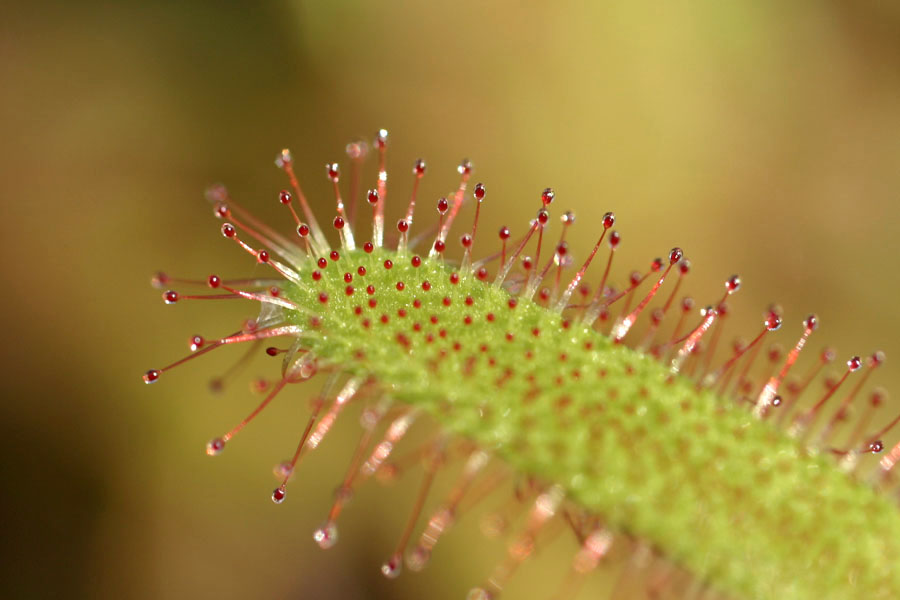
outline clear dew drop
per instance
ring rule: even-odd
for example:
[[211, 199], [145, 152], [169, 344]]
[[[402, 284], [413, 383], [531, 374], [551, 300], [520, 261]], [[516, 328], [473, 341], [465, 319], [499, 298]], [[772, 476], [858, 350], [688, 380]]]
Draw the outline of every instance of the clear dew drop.
[[[290, 377], [293, 381], [304, 381], [314, 376], [318, 370], [318, 365], [317, 358], [313, 353], [309, 352], [301, 355], [288, 365], [285, 370], [285, 375]], [[325, 300], [327, 303], [327, 295], [325, 295]], [[320, 294], [320, 302], [322, 300]]]
[[320, 548], [327, 550], [333, 547], [338, 542], [338, 532], [336, 524], [332, 521], [327, 521], [313, 533], [313, 538]]

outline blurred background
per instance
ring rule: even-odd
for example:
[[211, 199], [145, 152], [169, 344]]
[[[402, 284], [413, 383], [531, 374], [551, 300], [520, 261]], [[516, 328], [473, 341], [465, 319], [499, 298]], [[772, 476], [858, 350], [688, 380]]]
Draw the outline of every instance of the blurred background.
[[[889, 362], [873, 379], [900, 394], [896, 261], [900, 245], [900, 4], [887, 2], [697, 2], [679, 3], [473, 2], [447, 2], [74, 2], [6, 4], [0, 24], [0, 172], [5, 330], [0, 456], [3, 532], [0, 584], [4, 597], [135, 598], [458, 598], [486, 576], [504, 546], [483, 541], [474, 518], [443, 539], [427, 572], [386, 581], [377, 568], [392, 551], [418, 482], [410, 476], [387, 491], [372, 483], [361, 491], [341, 522], [341, 543], [325, 554], [309, 538], [324, 517], [357, 433], [347, 418], [321, 451], [307, 458], [283, 507], [271, 504], [272, 466], [290, 455], [307, 408], [302, 389], [292, 389], [215, 461], [204, 456], [204, 444], [236, 423], [257, 403], [246, 382], [276, 369], [262, 357], [215, 395], [207, 383], [241, 355], [239, 349], [204, 358], [148, 387], [139, 381], [142, 373], [187, 353], [188, 336], [228, 334], [253, 307], [181, 303], [165, 307], [148, 280], [158, 268], [183, 277], [255, 273], [247, 257], [223, 241], [202, 192], [209, 183], [223, 181], [237, 198], [274, 224], [290, 225], [275, 196], [286, 183], [272, 161], [281, 147], [290, 147], [308, 194], [327, 216], [333, 210], [322, 164], [346, 159], [344, 144], [384, 127], [390, 130], [389, 164], [395, 197], [406, 197], [413, 160], [423, 156], [430, 166], [421, 191], [428, 204], [453, 187], [457, 161], [469, 156], [489, 191], [485, 232], [505, 223], [522, 232], [546, 185], [557, 189], [556, 213], [571, 207], [579, 217], [570, 239], [580, 261], [597, 234], [599, 215], [613, 209], [623, 236], [616, 278], [680, 244], [694, 264], [689, 289], [703, 304], [719, 296], [724, 277], [738, 271], [746, 284], [733, 301], [726, 337], [756, 333], [763, 308], [774, 300], [785, 306], [784, 345], [792, 344], [805, 314], [817, 310], [823, 324], [811, 347], [834, 344], [841, 358], [884, 348]], [[574, 547], [569, 541], [541, 555], [510, 587], [510, 597], [548, 597], [558, 586]]]

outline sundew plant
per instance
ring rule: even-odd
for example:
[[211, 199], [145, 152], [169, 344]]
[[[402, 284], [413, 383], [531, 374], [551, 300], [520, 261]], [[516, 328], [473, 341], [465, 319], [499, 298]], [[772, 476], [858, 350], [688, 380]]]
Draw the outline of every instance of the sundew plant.
[[[371, 151], [363, 141], [348, 144], [349, 186], [335, 162], [325, 166], [334, 191], [334, 214], [313, 214], [299, 181], [302, 169], [285, 149], [276, 158], [289, 183], [273, 202], [283, 203], [293, 231], [264, 224], [219, 185], [207, 191], [224, 238], [270, 273], [259, 279], [228, 279], [215, 273], [194, 281], [159, 273], [154, 280], [167, 304], [225, 298], [256, 303], [245, 322], [214, 338], [192, 337], [190, 356], [144, 374], [145, 383], [162, 382], [171, 369], [226, 345], [241, 344], [279, 359], [280, 370], [258, 406], [232, 429], [206, 444], [209, 456], [226, 455], [233, 440], [271, 402], [290, 393], [292, 383], [322, 381], [291, 460], [281, 465], [271, 500], [279, 505], [290, 500], [290, 478], [302, 468], [302, 456], [325, 445], [334, 422], [354, 404], [362, 411], [360, 439], [331, 510], [312, 538], [324, 549], [338, 541], [338, 519], [354, 489], [370, 478], [390, 478], [402, 470], [419, 469], [421, 482], [407, 522], [380, 568], [386, 578], [425, 568], [435, 546], [462, 513], [513, 480], [520, 521], [495, 523], [510, 539], [508, 554], [471, 586], [470, 600], [494, 599], [542, 541], [556, 535], [573, 535], [579, 546], [558, 597], [574, 597], [587, 574], [612, 561], [611, 550], [620, 547], [621, 579], [636, 575], [650, 556], [660, 565], [646, 584], [648, 596], [664, 592], [674, 597], [797, 600], [900, 599], [900, 514], [894, 469], [900, 450], [888, 440], [899, 418], [882, 422], [874, 417], [886, 394], [868, 379], [886, 360], [880, 351], [861, 357], [807, 349], [820, 326], [816, 315], [784, 325], [779, 306], [764, 307], [757, 329], [729, 347], [720, 337], [729, 299], [742, 285], [737, 274], [724, 278], [721, 295], [696, 302], [687, 294], [692, 267], [681, 248], [672, 248], [620, 281], [612, 265], [621, 239], [613, 211], [594, 222], [577, 224], [597, 232], [595, 245], [570, 248], [565, 236], [576, 221], [574, 213], [557, 211], [554, 189], [535, 190], [531, 220], [495, 231], [479, 230], [480, 211], [490, 209], [490, 182], [475, 184], [470, 161], [458, 165], [458, 184], [447, 197], [422, 198], [417, 189], [428, 168], [422, 159], [414, 161], [408, 182], [387, 184], [387, 131], [378, 131]], [[449, 496], [429, 501], [432, 483], [457, 465]], [[364, 192], [360, 167], [370, 153], [378, 160], [378, 179]], [[405, 448], [404, 438], [412, 426], [430, 430], [426, 444]], [[794, 368], [802, 353], [817, 354], [808, 366]], [[840, 366], [836, 378], [820, 376], [827, 364]], [[459, 211], [470, 203], [474, 218], [463, 224]], [[779, 335], [788, 350], [770, 343]]]

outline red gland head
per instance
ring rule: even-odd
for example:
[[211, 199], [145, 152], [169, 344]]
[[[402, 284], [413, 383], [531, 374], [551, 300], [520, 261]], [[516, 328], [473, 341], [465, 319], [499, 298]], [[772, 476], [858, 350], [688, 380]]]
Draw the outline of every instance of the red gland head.
[[377, 131], [374, 141], [374, 145], [377, 149], [382, 150], [386, 148], [388, 137], [388, 131], [382, 128]]
[[804, 321], [804, 327], [812, 332], [818, 328], [819, 322], [817, 315], [811, 313]]
[[886, 356], [884, 352], [879, 350], [873, 353], [869, 359], [868, 363], [870, 367], [875, 367], [879, 366], [885, 362]]
[[609, 229], [614, 225], [615, 221], [615, 216], [613, 212], [608, 212], [604, 214], [602, 220], [602, 224], [605, 229]]
[[381, 570], [382, 574], [389, 579], [394, 579], [398, 577], [402, 570], [402, 557], [398, 555], [394, 555], [382, 565]]
[[221, 438], [214, 438], [207, 443], [206, 448], [206, 453], [210, 456], [217, 456], [224, 450], [226, 442]]
[[870, 398], [870, 403], [872, 407], [876, 408], [882, 405], [886, 401], [887, 397], [887, 391], [883, 388], [879, 387], [874, 389], [871, 393]]
[[[335, 522], [329, 521], [314, 532], [313, 537], [317, 544], [323, 549], [328, 549], [334, 546], [338, 539], [338, 532]], [[378, 472], [385, 470], [386, 469], [382, 469]]]
[[669, 262], [671, 266], [683, 259], [683, 252], [681, 248], [675, 247], [670, 251], [669, 258]]
[[620, 234], [616, 231], [614, 231], [610, 234], [609, 243], [611, 249], [615, 250], [620, 243], [621, 239]]
[[189, 340], [189, 347], [192, 352], [198, 350], [204, 345], [205, 341], [203, 337], [199, 335], [193, 335]]
[[338, 183], [340, 174], [339, 167], [337, 163], [329, 163], [325, 165], [327, 177], [333, 182]]
[[555, 193], [553, 189], [548, 187], [542, 192], [541, 196], [541, 200], [544, 206], [548, 206], [552, 203], [555, 198]]
[[413, 173], [416, 177], [421, 178], [425, 174], [427, 166], [425, 160], [420, 158], [415, 161], [413, 168]]
[[740, 277], [737, 275], [732, 275], [725, 283], [726, 290], [729, 295], [739, 290], [741, 283]]

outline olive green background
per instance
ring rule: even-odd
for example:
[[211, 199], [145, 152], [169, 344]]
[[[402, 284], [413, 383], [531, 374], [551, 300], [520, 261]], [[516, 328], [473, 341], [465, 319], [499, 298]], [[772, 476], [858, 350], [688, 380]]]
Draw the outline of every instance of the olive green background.
[[[393, 546], [413, 497], [415, 475], [388, 490], [369, 485], [348, 509], [337, 548], [323, 554], [309, 537], [324, 515], [356, 438], [351, 416], [303, 466], [283, 507], [270, 503], [271, 466], [291, 453], [306, 410], [305, 391], [291, 389], [216, 461], [203, 455], [204, 442], [228, 429], [256, 404], [245, 380], [276, 371], [263, 357], [221, 395], [208, 393], [206, 382], [241, 353], [229, 348], [144, 387], [139, 374], [186, 353], [189, 335], [229, 333], [254, 307], [237, 303], [164, 305], [148, 279], [159, 268], [184, 276], [253, 274], [260, 268], [222, 239], [201, 191], [218, 180], [270, 222], [290, 225], [275, 196], [285, 182], [272, 160], [287, 145], [324, 222], [333, 210], [322, 164], [342, 159], [345, 142], [389, 128], [392, 201], [405, 202], [415, 157], [428, 159], [423, 205], [452, 188], [458, 159], [469, 156], [487, 189], [485, 233], [504, 223], [521, 232], [548, 184], [557, 190], [556, 213], [571, 207], [579, 219], [570, 236], [579, 260], [598, 234], [598, 216], [614, 209], [624, 241], [616, 263], [618, 280], [679, 244], [695, 265], [689, 288], [701, 304], [718, 298], [724, 278], [737, 271], [746, 285], [734, 299], [726, 336], [755, 334], [766, 303], [777, 299], [786, 309], [782, 344], [792, 344], [808, 311], [817, 311], [824, 325], [810, 346], [834, 343], [842, 358], [883, 348], [889, 363], [872, 379], [900, 391], [896, 267], [900, 233], [900, 4], [870, 2], [287, 2], [22, 3], [3, 7], [0, 30], [0, 190], [4, 332], [1, 454], [3, 535], [0, 587], [5, 597], [134, 598], [459, 598], [488, 573], [503, 544], [484, 541], [472, 519], [442, 540], [429, 571], [387, 582], [377, 570]], [[509, 597], [548, 598], [561, 581], [574, 545], [563, 538], [512, 582]], [[594, 594], [606, 586], [602, 577], [590, 582]]]

